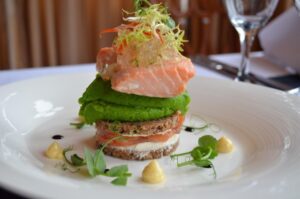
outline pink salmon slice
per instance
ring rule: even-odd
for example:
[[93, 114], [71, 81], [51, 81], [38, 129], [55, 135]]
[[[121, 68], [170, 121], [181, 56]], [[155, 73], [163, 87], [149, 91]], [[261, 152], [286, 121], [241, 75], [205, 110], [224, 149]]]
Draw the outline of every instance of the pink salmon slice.
[[195, 69], [190, 59], [182, 56], [178, 57], [155, 64], [146, 67], [126, 66], [117, 65], [117, 56], [113, 48], [101, 48], [97, 57], [97, 69], [104, 80], [111, 79], [112, 89], [120, 92], [145, 96], [167, 98], [178, 96], [185, 91], [187, 82], [195, 75]]

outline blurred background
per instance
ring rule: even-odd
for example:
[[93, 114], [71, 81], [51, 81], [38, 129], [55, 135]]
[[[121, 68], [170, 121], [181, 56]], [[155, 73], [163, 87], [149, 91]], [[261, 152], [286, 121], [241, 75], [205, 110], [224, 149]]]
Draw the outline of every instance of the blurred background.
[[[99, 34], [101, 30], [119, 25], [122, 21], [122, 9], [130, 11], [133, 11], [133, 0], [0, 0], [0, 70], [63, 65], [86, 63], [91, 63], [96, 61], [96, 55], [99, 48], [106, 46], [110, 46], [115, 34], [105, 34], [100, 39]], [[186, 32], [186, 39], [190, 41], [184, 46], [184, 54], [188, 56], [190, 55], [201, 54], [207, 55], [234, 52], [239, 52], [239, 42], [237, 33], [230, 23], [226, 14], [221, 0], [153, 0], [150, 2], [164, 2], [168, 7], [173, 17], [181, 26]], [[277, 8], [273, 17], [274, 18], [287, 9], [292, 6], [292, 0], [281, 0]], [[252, 51], [257, 51], [261, 50], [259, 42], [255, 41]]]

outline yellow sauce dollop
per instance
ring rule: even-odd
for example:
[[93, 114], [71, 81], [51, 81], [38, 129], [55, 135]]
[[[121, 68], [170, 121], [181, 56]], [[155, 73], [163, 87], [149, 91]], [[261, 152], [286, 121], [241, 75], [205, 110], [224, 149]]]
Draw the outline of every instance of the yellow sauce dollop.
[[45, 152], [46, 157], [47, 157], [51, 159], [59, 159], [59, 160], [63, 159], [63, 150], [59, 144], [58, 142], [54, 142], [50, 145], [49, 145], [48, 149]]
[[223, 137], [220, 138], [217, 143], [217, 151], [220, 153], [230, 153], [233, 149], [234, 148], [233, 144], [231, 140], [223, 136]]
[[142, 175], [142, 180], [147, 183], [154, 184], [159, 183], [165, 180], [165, 176], [163, 171], [162, 169], [156, 160], [152, 160], [143, 170]]

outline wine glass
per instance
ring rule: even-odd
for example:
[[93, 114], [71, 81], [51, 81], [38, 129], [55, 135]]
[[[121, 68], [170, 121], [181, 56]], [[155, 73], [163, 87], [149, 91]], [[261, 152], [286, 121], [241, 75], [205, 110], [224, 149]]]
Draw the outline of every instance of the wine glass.
[[296, 8], [299, 14], [300, 14], [300, 0], [294, 0], [294, 5]]
[[247, 80], [249, 69], [249, 57], [253, 41], [259, 29], [265, 25], [272, 15], [277, 5], [278, 0], [223, 0], [225, 6], [229, 17], [231, 22], [239, 34], [239, 38], [241, 46], [241, 53], [242, 57], [237, 76], [235, 79], [237, 81], [243, 81]]

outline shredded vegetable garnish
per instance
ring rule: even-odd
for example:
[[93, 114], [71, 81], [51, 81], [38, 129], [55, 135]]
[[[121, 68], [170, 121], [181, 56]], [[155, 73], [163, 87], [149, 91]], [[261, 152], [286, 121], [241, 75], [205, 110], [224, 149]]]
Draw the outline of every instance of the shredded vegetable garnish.
[[[149, 6], [147, 7], [143, 7], [139, 4], [135, 5], [138, 10], [132, 13], [124, 11], [124, 13], [128, 16], [122, 19], [127, 23], [114, 28], [109, 29], [102, 31], [102, 33], [113, 32], [117, 32], [117, 36], [114, 41], [113, 45], [119, 55], [127, 54], [127, 59], [130, 55], [130, 64], [138, 66], [143, 66], [155, 63], [162, 59], [168, 58], [175, 54], [179, 54], [183, 50], [182, 46], [185, 41], [184, 36], [184, 31], [179, 28], [179, 26], [175, 26], [175, 23], [165, 7], [161, 4], [151, 4], [146, 1], [142, 1]], [[146, 54], [149, 58], [145, 60], [145, 56]]]

